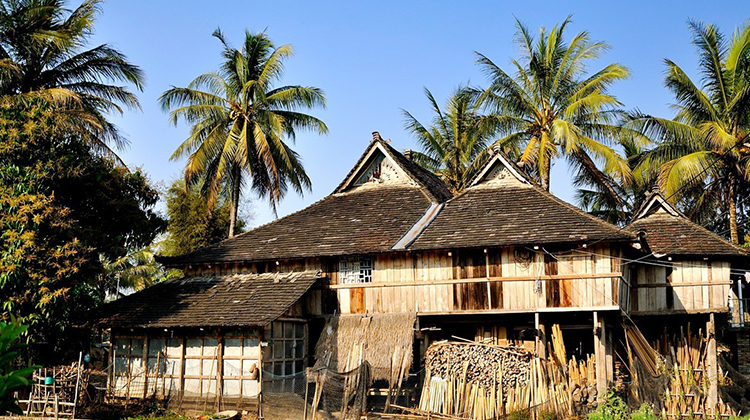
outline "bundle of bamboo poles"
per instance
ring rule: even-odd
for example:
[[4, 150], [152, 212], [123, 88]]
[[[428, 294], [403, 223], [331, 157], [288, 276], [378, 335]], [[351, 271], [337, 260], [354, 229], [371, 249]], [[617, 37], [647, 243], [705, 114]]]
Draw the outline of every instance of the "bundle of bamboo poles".
[[[595, 375], [594, 358], [589, 356], [586, 361], [567, 360], [559, 326], [553, 326], [550, 359], [541, 359], [519, 349], [476, 343], [438, 342], [429, 348], [426, 357], [426, 373], [420, 400], [419, 410], [443, 415], [482, 420], [498, 418], [515, 411], [530, 410], [533, 415], [541, 413], [554, 413], [566, 418], [576, 412], [576, 404], [589, 403], [588, 396], [595, 387]], [[479, 360], [484, 361], [479, 365], [475, 365]]]
[[660, 341], [653, 343], [654, 348], [661, 351], [668, 365], [669, 384], [664, 395], [664, 406], [662, 412], [663, 418], [715, 418], [735, 416], [739, 414], [733, 411], [730, 406], [719, 398], [715, 406], [709, 403], [708, 397], [710, 385], [708, 372], [708, 338], [704, 336], [700, 329], [697, 334], [691, 333], [689, 324], [686, 330], [681, 329], [680, 334], [668, 335], [664, 333]]

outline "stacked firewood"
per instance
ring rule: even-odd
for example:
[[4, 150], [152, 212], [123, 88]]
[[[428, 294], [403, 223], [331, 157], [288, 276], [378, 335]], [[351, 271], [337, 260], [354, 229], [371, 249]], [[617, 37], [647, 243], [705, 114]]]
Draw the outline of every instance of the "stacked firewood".
[[560, 328], [553, 328], [550, 359], [540, 358], [523, 349], [514, 347], [502, 347], [483, 343], [439, 342], [431, 345], [425, 356], [426, 373], [419, 406], [419, 411], [476, 420], [497, 419], [515, 411], [529, 410], [535, 415], [548, 412], [557, 414], [561, 417], [568, 417], [578, 412], [580, 406], [588, 406], [596, 400], [596, 382], [593, 356], [579, 362], [574, 358], [566, 359]]
[[[495, 386], [500, 382], [505, 391], [520, 386], [527, 385], [532, 354], [525, 349], [513, 347], [502, 347], [484, 344], [443, 341], [433, 344], [428, 350], [425, 356], [425, 366], [433, 376], [444, 378], [453, 377], [460, 377], [469, 382], [478, 384], [486, 389]], [[499, 375], [502, 371], [502, 381]]]

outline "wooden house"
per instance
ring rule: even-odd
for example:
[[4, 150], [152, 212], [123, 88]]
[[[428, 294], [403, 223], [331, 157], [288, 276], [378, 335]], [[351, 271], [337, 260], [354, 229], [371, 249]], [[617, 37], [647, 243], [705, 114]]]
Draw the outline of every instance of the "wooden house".
[[[223, 402], [253, 400], [261, 386], [274, 386], [258, 379], [293, 378], [313, 363], [315, 342], [324, 331], [324, 316], [332, 314], [374, 317], [410, 313], [415, 320], [405, 327], [413, 330], [415, 370], [430, 341], [456, 338], [522, 346], [544, 355], [550, 326], [557, 323], [564, 332], [569, 355], [595, 354], [599, 395], [613, 382], [617, 335], [625, 318], [648, 324], [649, 317], [689, 315], [708, 326], [728, 320], [732, 275], [745, 262], [746, 252], [687, 220], [657, 194], [649, 198], [634, 222], [623, 229], [591, 216], [540, 188], [501, 152], [495, 152], [466, 189], [454, 196], [439, 179], [397, 151], [376, 134], [354, 167], [331, 195], [302, 210], [222, 242], [180, 257], [160, 258], [164, 265], [184, 269], [186, 278], [157, 285], [105, 307], [101, 325], [112, 329], [114, 367], [109, 386], [129, 397], [157, 394], [194, 395]], [[259, 376], [253, 376], [252, 364], [262, 368]]]

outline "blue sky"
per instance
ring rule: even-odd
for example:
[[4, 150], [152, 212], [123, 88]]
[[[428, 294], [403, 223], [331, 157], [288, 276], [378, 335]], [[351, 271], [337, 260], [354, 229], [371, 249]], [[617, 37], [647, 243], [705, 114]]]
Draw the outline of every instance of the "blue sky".
[[[663, 88], [664, 57], [674, 60], [696, 80], [696, 57], [687, 27], [688, 18], [717, 24], [728, 35], [750, 17], [750, 10], [743, 1], [631, 1], [609, 2], [559, 1], [485, 2], [389, 1], [299, 1], [242, 1], [110, 0], [103, 8], [92, 43], [111, 43], [145, 71], [148, 85], [139, 96], [143, 109], [113, 118], [130, 140], [130, 148], [119, 153], [129, 166], [144, 168], [154, 182], [168, 183], [178, 177], [184, 162], [169, 162], [170, 153], [187, 137], [187, 126], [169, 126], [167, 115], [158, 107], [157, 97], [171, 86], [183, 86], [203, 72], [218, 69], [220, 45], [210, 34], [219, 26], [236, 46], [241, 42], [245, 29], [266, 31], [277, 44], [289, 43], [295, 47], [296, 55], [288, 61], [284, 84], [316, 85], [326, 92], [329, 108], [312, 112], [327, 123], [331, 133], [323, 138], [311, 133], [299, 133], [295, 148], [302, 157], [314, 188], [302, 198], [290, 192], [279, 208], [280, 216], [296, 211], [329, 194], [349, 170], [369, 142], [372, 131], [378, 131], [398, 149], [417, 148], [413, 139], [403, 130], [402, 107], [426, 123], [431, 115], [422, 89], [427, 86], [441, 103], [458, 84], [483, 85], [487, 83], [475, 64], [473, 51], [480, 51], [508, 70], [510, 58], [519, 56], [513, 41], [515, 16], [533, 30], [540, 26], [552, 27], [570, 14], [574, 15], [570, 34], [587, 29], [594, 40], [604, 40], [612, 46], [598, 66], [617, 61], [632, 70], [630, 79], [615, 86], [612, 92], [628, 107], [661, 116], [670, 116], [670, 94]], [[570, 202], [574, 194], [565, 162], [558, 162], [552, 170], [552, 192]], [[274, 220], [267, 203], [246, 194], [254, 215], [251, 226]]]

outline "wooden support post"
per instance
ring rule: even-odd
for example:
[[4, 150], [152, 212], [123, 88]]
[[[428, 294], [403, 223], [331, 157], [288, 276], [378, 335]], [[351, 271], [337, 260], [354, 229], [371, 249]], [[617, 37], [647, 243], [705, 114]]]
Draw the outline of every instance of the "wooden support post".
[[540, 313], [535, 311], [535, 318], [536, 340], [536, 354], [541, 358], [546, 358], [547, 354], [546, 337], [545, 325], [540, 322]]
[[109, 364], [107, 367], [107, 397], [114, 396], [115, 378], [115, 370], [114, 368], [116, 359], [115, 348], [116, 348], [114, 344], [116, 339], [116, 334], [115, 336], [114, 330], [110, 330], [109, 360]]
[[181, 359], [179, 375], [179, 394], [180, 398], [179, 405], [181, 406], [182, 402], [184, 398], [185, 389], [186, 351], [186, 339], [183, 335], [180, 340], [180, 357]]
[[148, 383], [148, 363], [149, 337], [145, 336], [143, 340], [143, 344], [144, 348], [143, 349], [142, 365], [143, 387], [143, 391], [142, 396], [144, 399], [147, 397]]
[[598, 311], [593, 312], [595, 359], [596, 378], [597, 388], [597, 397], [598, 401], [603, 401], [606, 396], [607, 390], [609, 384], [608, 382], [606, 348], [606, 331], [604, 319], [600, 317]]
[[709, 392], [708, 390], [707, 402], [711, 409], [715, 409], [718, 403], [718, 370], [717, 347], [715, 333], [715, 317], [714, 313], [711, 313], [706, 328], [708, 335], [707, 359], [706, 364], [708, 370]]
[[216, 398], [216, 407], [217, 411], [222, 411], [223, 385], [223, 364], [224, 342], [224, 338], [220, 327], [217, 331], [217, 352], [216, 359], [217, 363], [216, 378], [217, 383], [216, 386], [217, 393]]

